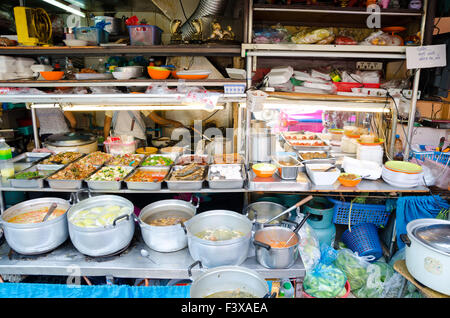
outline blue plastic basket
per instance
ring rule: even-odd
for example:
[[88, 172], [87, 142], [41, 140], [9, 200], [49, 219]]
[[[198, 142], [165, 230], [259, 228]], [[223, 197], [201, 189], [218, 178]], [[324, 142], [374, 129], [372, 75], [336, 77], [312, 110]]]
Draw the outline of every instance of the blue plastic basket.
[[[350, 211], [350, 202], [344, 202], [336, 200], [332, 198], [327, 198], [334, 204], [334, 208], [333, 223], [338, 224], [346, 224], [355, 225], [365, 223], [370, 223], [375, 225], [378, 227], [383, 227], [387, 224], [391, 211], [388, 211], [385, 205], [366, 204], [354, 203], [352, 205], [351, 214]], [[350, 222], [349, 219], [349, 213], [350, 215]]]
[[357, 252], [359, 256], [367, 256], [371, 255], [375, 257], [375, 260], [380, 258], [382, 255], [382, 247], [378, 235], [377, 231], [377, 227], [373, 224], [369, 223], [365, 223], [357, 225], [351, 227], [351, 232], [347, 229], [343, 234], [341, 239], [344, 244], [350, 249], [354, 252]]
[[444, 165], [446, 165], [450, 164], [450, 153], [447, 153], [435, 151], [426, 151], [418, 152], [412, 151], [410, 156], [418, 160], [423, 161], [427, 158], [434, 161], [438, 162]]

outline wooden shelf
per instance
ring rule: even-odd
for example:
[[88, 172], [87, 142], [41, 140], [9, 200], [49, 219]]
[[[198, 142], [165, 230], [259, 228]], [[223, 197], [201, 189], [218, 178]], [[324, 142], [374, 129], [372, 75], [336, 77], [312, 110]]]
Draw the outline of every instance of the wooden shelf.
[[74, 56], [78, 55], [89, 56], [127, 55], [141, 55], [164, 56], [239, 56], [241, 51], [241, 46], [238, 44], [223, 45], [217, 44], [190, 44], [186, 45], [165, 45], [143, 46], [112, 46], [108, 47], [98, 46], [69, 47], [65, 46], [33, 47], [18, 46], [14, 47], [0, 47], [0, 55], [33, 55], [38, 56], [55, 55]]

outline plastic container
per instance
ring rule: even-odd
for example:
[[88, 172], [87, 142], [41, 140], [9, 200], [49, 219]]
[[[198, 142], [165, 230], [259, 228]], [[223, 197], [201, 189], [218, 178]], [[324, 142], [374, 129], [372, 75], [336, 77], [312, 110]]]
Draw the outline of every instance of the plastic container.
[[0, 138], [0, 160], [8, 160], [12, 158], [12, 151], [10, 146], [6, 143], [4, 138]]
[[343, 234], [341, 239], [343, 243], [354, 252], [357, 252], [359, 256], [368, 256], [373, 255], [375, 258], [375, 260], [380, 258], [383, 254], [382, 247], [378, 235], [377, 231], [377, 227], [373, 224], [369, 223], [364, 223], [350, 227], [352, 231], [346, 230]]
[[318, 171], [315, 169], [326, 169], [331, 167], [333, 165], [329, 164], [305, 164], [306, 169], [308, 176], [315, 185], [330, 185], [334, 184], [337, 180], [341, 172], [337, 167], [330, 171], [325, 172], [323, 171]]
[[371, 223], [379, 227], [384, 226], [387, 224], [389, 216], [391, 212], [387, 210], [385, 205], [367, 204], [352, 203], [351, 213], [350, 210], [350, 202], [345, 202], [339, 201], [331, 198], [327, 198], [334, 203], [334, 208], [333, 223], [338, 224], [347, 224], [356, 225], [364, 223]]
[[337, 91], [340, 92], [352, 92], [352, 88], [380, 88], [380, 84], [378, 83], [361, 83], [341, 82], [333, 82], [334, 86], [335, 86]]
[[301, 119], [303, 120], [299, 120], [296, 124], [289, 126], [289, 131], [298, 131], [302, 130], [307, 131], [320, 133], [322, 132], [324, 127], [323, 128], [322, 120], [320, 119]]
[[107, 32], [103, 29], [96, 27], [77, 27], [79, 28], [74, 28], [74, 30], [75, 38], [79, 40], [84, 40], [88, 42], [88, 45], [98, 45], [102, 43], [108, 43], [109, 41], [109, 33]]
[[159, 27], [152, 25], [135, 25], [131, 26], [127, 26], [129, 31], [130, 43], [131, 45], [135, 46], [156, 45], [161, 44], [161, 37], [162, 31]]
[[450, 162], [450, 152], [445, 153], [443, 152], [433, 151], [413, 152], [415, 151], [411, 152], [411, 156], [418, 160], [423, 161], [427, 158], [433, 161], [446, 165]]
[[135, 153], [136, 149], [136, 141], [131, 142], [129, 143], [115, 142], [111, 142], [105, 141], [104, 144], [106, 148], [106, 152], [115, 155], [131, 154]]
[[403, 156], [403, 145], [399, 135], [397, 133], [394, 145], [394, 160], [403, 161], [404, 157]]
[[371, 161], [375, 162], [382, 166], [383, 162], [383, 157], [384, 151], [382, 146], [365, 146], [358, 144], [357, 147], [356, 152], [356, 156], [358, 160], [362, 160]]
[[0, 73], [7, 73], [16, 72], [16, 59], [12, 57], [8, 56], [0, 56]]
[[292, 284], [289, 279], [282, 279], [281, 281], [279, 293], [279, 298], [294, 298], [295, 294], [295, 290]]

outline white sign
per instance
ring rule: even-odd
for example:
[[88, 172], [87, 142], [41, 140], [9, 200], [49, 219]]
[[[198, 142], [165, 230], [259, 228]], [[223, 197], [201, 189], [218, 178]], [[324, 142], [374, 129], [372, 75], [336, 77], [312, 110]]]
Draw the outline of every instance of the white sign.
[[447, 63], [446, 62], [446, 44], [436, 45], [413, 47], [407, 47], [406, 51], [407, 69], [432, 68], [437, 67], [445, 67]]

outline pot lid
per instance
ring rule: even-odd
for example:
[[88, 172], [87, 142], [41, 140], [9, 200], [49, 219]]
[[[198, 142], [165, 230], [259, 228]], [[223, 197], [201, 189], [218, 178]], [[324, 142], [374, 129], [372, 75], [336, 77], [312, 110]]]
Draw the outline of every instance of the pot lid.
[[412, 232], [413, 236], [423, 243], [435, 249], [445, 253], [450, 254], [450, 223], [448, 224], [430, 224], [416, 227]]
[[59, 134], [54, 134], [48, 137], [45, 142], [46, 144], [54, 146], [79, 146], [92, 143], [97, 141], [97, 138], [93, 134], [87, 133], [78, 133], [71, 132], [67, 133]]

